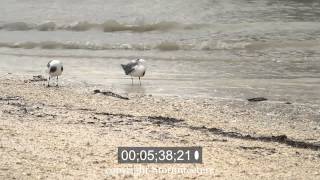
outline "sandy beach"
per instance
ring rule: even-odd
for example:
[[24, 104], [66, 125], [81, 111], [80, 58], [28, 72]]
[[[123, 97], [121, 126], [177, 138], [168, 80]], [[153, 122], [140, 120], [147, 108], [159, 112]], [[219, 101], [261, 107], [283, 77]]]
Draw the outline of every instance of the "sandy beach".
[[[9, 75], [0, 79], [0, 179], [142, 179], [213, 179], [316, 179], [320, 178], [320, 136], [319, 111], [316, 107], [296, 104], [292, 102], [252, 102], [236, 100], [233, 101], [209, 98], [187, 98], [132, 94], [124, 94], [129, 100], [98, 93], [94, 94], [94, 87], [80, 88], [76, 86], [67, 85], [60, 87], [45, 87], [43, 82], [31, 82], [32, 76], [22, 76]], [[118, 146], [203, 146], [203, 164], [117, 164], [117, 150]], [[190, 170], [198, 169], [206, 171], [201, 173], [110, 173], [113, 168], [153, 168], [157, 169], [182, 168]]]
[[[0, 179], [176, 179], [320, 179], [320, 0], [239, 0], [201, 0], [163, 0], [159, 1], [141, 0], [130, 1], [96, 0], [89, 1], [59, 0], [52, 1], [0, 0]], [[117, 152], [123, 147], [197, 147], [200, 151], [189, 151], [192, 157], [201, 157], [202, 163], [157, 164], [153, 163], [119, 163]], [[48, 76], [51, 76], [51, 87], [46, 86]], [[59, 76], [59, 87], [54, 86]]]

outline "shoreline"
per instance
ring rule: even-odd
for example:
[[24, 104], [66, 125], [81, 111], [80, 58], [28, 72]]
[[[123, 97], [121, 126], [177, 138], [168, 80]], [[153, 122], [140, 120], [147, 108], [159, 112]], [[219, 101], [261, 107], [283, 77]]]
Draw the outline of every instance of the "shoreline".
[[[210, 168], [215, 170], [208, 174], [177, 174], [177, 176], [187, 178], [222, 178], [226, 179], [251, 178], [260, 178], [264, 179], [275, 178], [297, 178], [315, 179], [320, 177], [319, 165], [320, 155], [320, 135], [319, 112], [311, 107], [301, 106], [293, 104], [276, 104], [260, 102], [256, 103], [219, 100], [208, 98], [185, 98], [160, 96], [129, 96], [129, 100], [94, 93], [91, 86], [83, 90], [68, 86], [46, 88], [39, 82], [24, 82], [28, 77], [20, 78], [11, 75], [0, 79], [0, 92], [1, 142], [0, 151], [4, 161], [0, 162], [0, 176], [6, 179], [14, 177], [18, 179], [31, 178], [50, 178], [103, 179], [108, 177], [105, 172], [107, 168], [126, 167], [133, 165], [117, 164], [116, 147], [122, 146], [202, 146], [204, 150], [203, 164], [195, 165], [171, 164], [162, 165], [148, 164], [142, 164], [143, 167], [153, 167]], [[139, 175], [114, 174], [114, 178], [130, 178], [134, 177], [146, 179], [154, 178], [161, 179], [174, 179], [170, 174], [149, 174]], [[308, 144], [309, 148], [290, 146], [290, 142], [296, 143], [300, 142]], [[260, 137], [266, 137], [271, 140], [264, 140]]]

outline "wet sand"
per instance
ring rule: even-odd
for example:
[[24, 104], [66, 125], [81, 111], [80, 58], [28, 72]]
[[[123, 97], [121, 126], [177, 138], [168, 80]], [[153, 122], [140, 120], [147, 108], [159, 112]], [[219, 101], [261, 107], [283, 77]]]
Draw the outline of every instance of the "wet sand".
[[[68, 85], [60, 87], [45, 87], [42, 82], [29, 82], [30, 76], [22, 76], [9, 75], [0, 79], [0, 179], [108, 179], [112, 178], [121, 179], [125, 178], [148, 179], [175, 179], [179, 178], [194, 179], [210, 179], [214, 178], [229, 179], [316, 179], [320, 178], [320, 116], [318, 107], [297, 104], [293, 102], [249, 102], [245, 100], [221, 100], [209, 98], [185, 98], [132, 94], [128, 95], [129, 100], [104, 95], [100, 93], [94, 94], [94, 87], [80, 88], [76, 86]], [[140, 165], [124, 164], [117, 164], [117, 146], [203, 146], [203, 164], [144, 164]], [[170, 174], [158, 174], [154, 173], [142, 174], [108, 174], [109, 168], [138, 168], [136, 167], [165, 168], [210, 169], [210, 173]]]

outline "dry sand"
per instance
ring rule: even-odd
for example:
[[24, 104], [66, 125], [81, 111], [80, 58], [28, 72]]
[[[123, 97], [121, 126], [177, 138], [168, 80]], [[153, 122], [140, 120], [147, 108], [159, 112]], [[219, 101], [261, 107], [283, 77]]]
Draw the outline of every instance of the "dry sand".
[[[75, 86], [67, 85], [60, 87], [45, 87], [42, 82], [25, 82], [26, 77], [22, 78], [11, 75], [0, 79], [0, 179], [127, 179], [213, 179], [320, 179], [320, 112], [317, 106], [280, 102], [267, 102], [250, 103], [245, 100], [237, 101], [198, 98], [156, 97], [149, 95], [129, 95], [129, 100], [93, 93], [94, 88], [79, 89]], [[117, 146], [202, 146], [204, 151], [203, 164], [144, 164], [140, 165], [126, 164], [117, 164]], [[113, 168], [153, 168], [164, 169], [185, 168], [190, 171], [197, 169], [209, 171], [201, 173], [152, 173], [142, 174], [108, 173]]]

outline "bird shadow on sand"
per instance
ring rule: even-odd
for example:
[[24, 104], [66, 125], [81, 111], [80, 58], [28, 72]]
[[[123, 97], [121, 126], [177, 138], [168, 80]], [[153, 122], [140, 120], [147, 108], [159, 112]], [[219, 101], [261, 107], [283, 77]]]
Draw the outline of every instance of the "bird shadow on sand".
[[41, 75], [34, 75], [33, 78], [23, 81], [26, 83], [29, 82], [46, 82], [48, 79]]
[[48, 79], [45, 77], [41, 75], [33, 75], [32, 78], [24, 80], [24, 83], [35, 83], [43, 86], [47, 88], [58, 88], [56, 89], [63, 87], [63, 86], [55, 84], [50, 84], [52, 85], [48, 86]]

